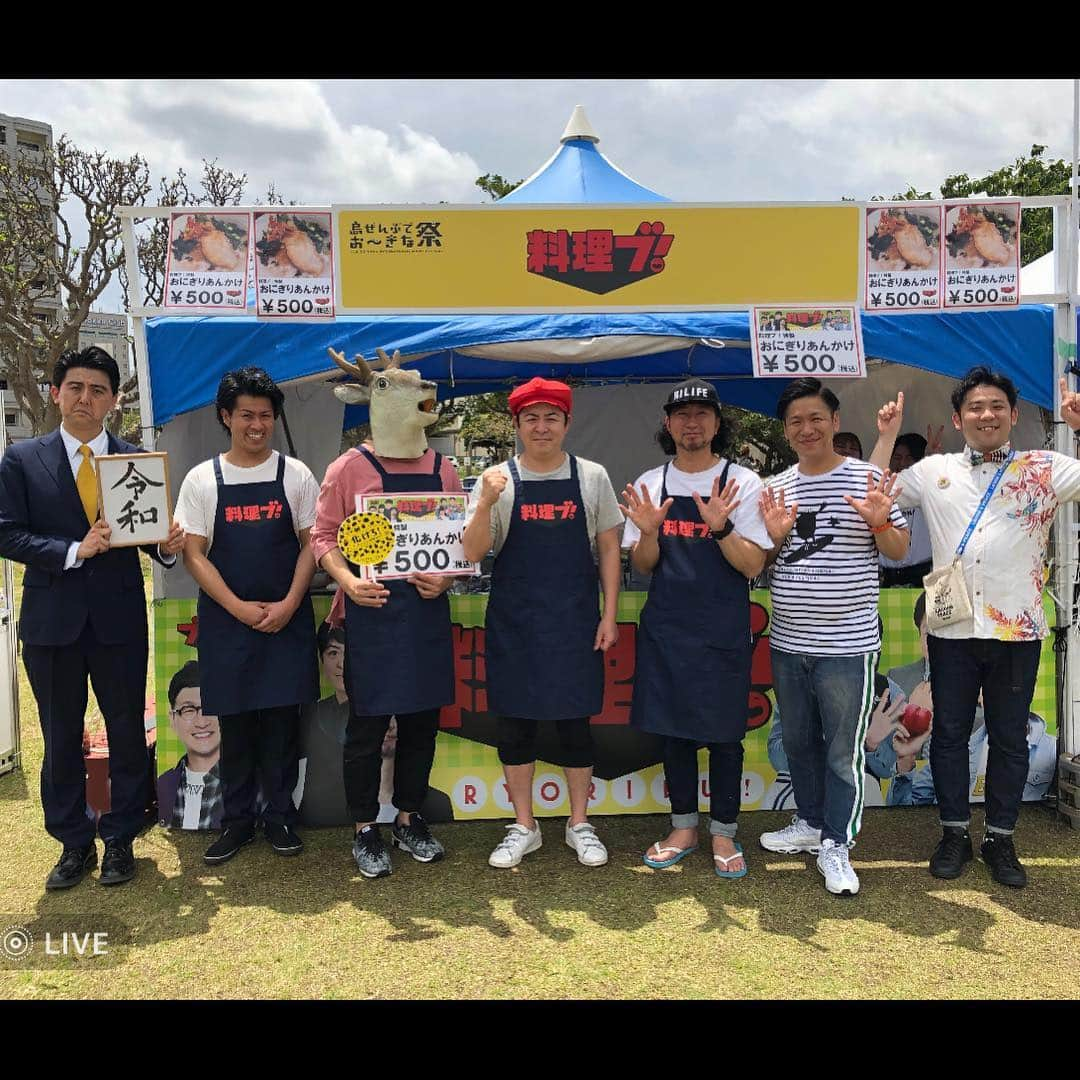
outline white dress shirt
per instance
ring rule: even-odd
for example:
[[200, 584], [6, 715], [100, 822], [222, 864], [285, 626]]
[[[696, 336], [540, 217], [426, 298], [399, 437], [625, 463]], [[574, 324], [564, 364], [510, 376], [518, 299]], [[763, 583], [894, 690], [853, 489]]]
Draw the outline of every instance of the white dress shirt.
[[[1080, 499], [1080, 461], [1055, 452], [1038, 450], [1015, 453], [964, 550], [962, 566], [973, 609], [973, 618], [931, 632], [942, 639], [993, 638], [1009, 641], [1040, 640], [1048, 635], [1042, 599], [1046, 550], [1054, 516], [1060, 503]], [[900, 474], [899, 506], [922, 508], [930, 535], [935, 571], [948, 566], [1000, 463], [971, 464], [970, 447], [959, 453], [929, 455]]]

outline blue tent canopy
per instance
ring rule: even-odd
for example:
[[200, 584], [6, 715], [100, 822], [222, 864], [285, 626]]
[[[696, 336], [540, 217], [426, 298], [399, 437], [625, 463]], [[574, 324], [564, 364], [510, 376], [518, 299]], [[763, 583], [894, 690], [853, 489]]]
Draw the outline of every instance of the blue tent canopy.
[[[235, 317], [152, 319], [147, 326], [155, 423], [160, 425], [180, 414], [212, 402], [222, 373], [240, 366], [258, 363], [279, 383], [336, 370], [326, 353], [328, 347], [373, 358], [376, 347], [399, 349], [405, 356], [422, 356], [414, 365], [425, 378], [439, 381], [439, 399], [508, 389], [513, 382], [537, 375], [586, 381], [676, 381], [690, 374], [723, 381], [722, 399], [741, 407], [771, 413], [787, 379], [754, 380], [749, 347], [749, 315], [745, 312], [668, 312], [664, 313], [553, 314], [498, 316], [389, 316], [340, 318], [334, 324], [282, 324]], [[1008, 373], [1025, 400], [1051, 409], [1053, 402], [1053, 313], [1050, 307], [1026, 306], [1012, 311], [888, 316], [866, 314], [861, 318], [866, 355], [957, 378], [977, 363]], [[589, 362], [543, 362], [464, 356], [458, 350], [472, 346], [505, 344], [507, 357], [512, 357], [514, 343], [549, 339], [578, 339], [609, 335], [652, 335], [694, 340], [695, 344], [640, 356]], [[353, 406], [346, 413], [346, 427], [361, 422], [365, 411]]]
[[[424, 377], [439, 381], [439, 399], [507, 389], [513, 382], [539, 374], [594, 383], [606, 381], [676, 381], [690, 374], [721, 381], [724, 401], [770, 414], [788, 380], [752, 378], [747, 312], [617, 312], [519, 315], [416, 315], [341, 317], [331, 324], [263, 323], [252, 317], [165, 317], [149, 319], [146, 328], [155, 425], [213, 402], [221, 374], [239, 366], [258, 364], [280, 383], [337, 371], [326, 353], [329, 345], [351, 355], [374, 356], [376, 347], [399, 350]], [[978, 363], [1009, 373], [1025, 400], [1049, 408], [1053, 402], [1053, 313], [1051, 308], [1030, 306], [1008, 311], [984, 311], [937, 315], [862, 316], [866, 355], [956, 377]], [[513, 203], [626, 203], [669, 201], [635, 182], [598, 151], [596, 136], [579, 106], [570, 120], [558, 151], [540, 170], [500, 202]], [[579, 361], [522, 360], [515, 343], [606, 338], [613, 336], [671, 337], [672, 349], [615, 359]], [[346, 428], [364, 421], [367, 408], [349, 407], [344, 415]], [[476, 357], [460, 352], [475, 346], [494, 346], [494, 356]]]

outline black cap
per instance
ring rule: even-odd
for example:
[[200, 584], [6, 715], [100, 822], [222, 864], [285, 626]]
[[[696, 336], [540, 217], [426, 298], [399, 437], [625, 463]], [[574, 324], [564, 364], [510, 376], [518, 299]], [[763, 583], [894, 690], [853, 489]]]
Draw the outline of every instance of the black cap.
[[712, 405], [719, 414], [721, 410], [721, 404], [715, 388], [709, 383], [701, 379], [693, 378], [678, 384], [672, 389], [664, 406], [665, 411], [670, 414], [672, 409], [689, 404], [705, 404]]

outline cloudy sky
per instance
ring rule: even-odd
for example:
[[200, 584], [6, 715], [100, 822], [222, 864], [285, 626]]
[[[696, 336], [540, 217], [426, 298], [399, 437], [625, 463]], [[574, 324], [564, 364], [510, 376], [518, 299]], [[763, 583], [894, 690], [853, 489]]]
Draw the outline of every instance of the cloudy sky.
[[1071, 158], [1072, 80], [459, 80], [98, 81], [80, 80], [0, 80], [0, 112], [44, 120], [82, 147], [145, 156], [155, 177], [183, 168], [197, 175], [203, 157], [249, 175], [249, 196], [255, 202], [271, 180], [285, 197], [302, 203], [363, 202], [483, 201], [474, 179], [489, 171], [515, 180], [529, 175], [551, 155], [574, 105], [584, 104], [606, 155], [639, 182], [679, 201], [792, 201], [861, 198], [903, 190], [910, 184], [935, 192], [944, 177], [963, 171], [975, 176], [1026, 154], [1034, 142], [1045, 144], [1053, 157]]

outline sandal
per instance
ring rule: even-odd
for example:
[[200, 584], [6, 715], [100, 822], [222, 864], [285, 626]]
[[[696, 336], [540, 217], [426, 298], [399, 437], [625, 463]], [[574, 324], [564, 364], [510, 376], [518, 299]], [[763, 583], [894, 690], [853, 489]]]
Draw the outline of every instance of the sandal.
[[[714, 862], [724, 865], [724, 870], [719, 866], [715, 866], [715, 872], [718, 877], [730, 879], [738, 879], [746, 876], [748, 871], [742, 846], [737, 841], [734, 845], [736, 849], [735, 853], [727, 857], [713, 854]], [[725, 869], [729, 863], [740, 857], [744, 858], [744, 865], [741, 869], [732, 871]]]
[[[698, 849], [696, 845], [687, 848], [661, 847], [659, 840], [646, 853], [643, 857], [644, 864], [652, 868], [659, 869], [670, 867]], [[655, 857], [651, 856], [655, 850]]]

